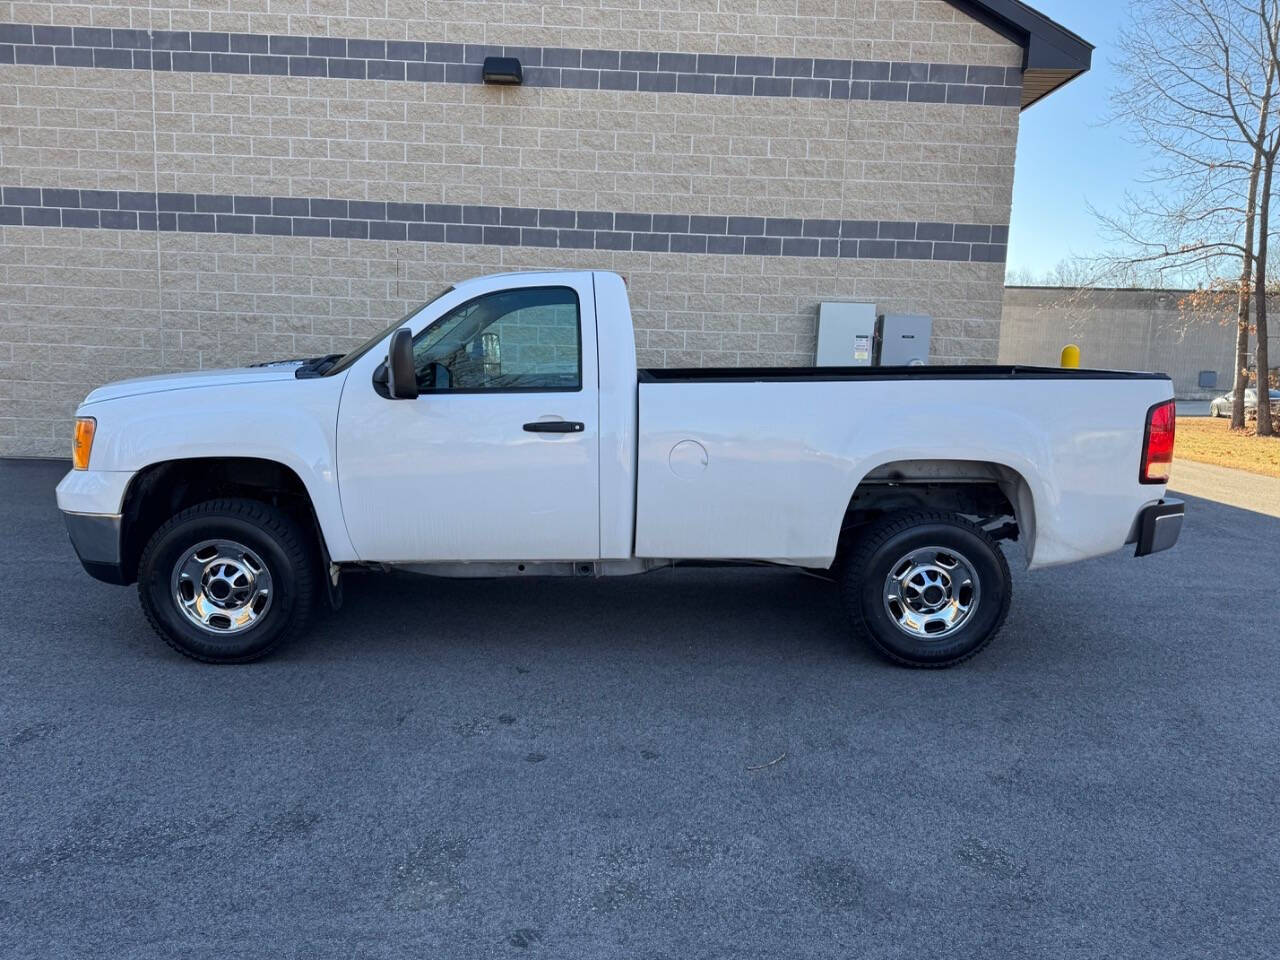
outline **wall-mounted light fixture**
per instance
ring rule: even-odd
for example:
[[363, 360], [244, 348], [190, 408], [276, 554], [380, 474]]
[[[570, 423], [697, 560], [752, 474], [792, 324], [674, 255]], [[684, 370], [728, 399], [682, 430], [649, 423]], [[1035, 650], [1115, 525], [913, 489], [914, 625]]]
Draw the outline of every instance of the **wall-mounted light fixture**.
[[490, 84], [522, 85], [522, 70], [520, 62], [517, 58], [491, 56], [484, 59], [482, 71], [483, 81]]

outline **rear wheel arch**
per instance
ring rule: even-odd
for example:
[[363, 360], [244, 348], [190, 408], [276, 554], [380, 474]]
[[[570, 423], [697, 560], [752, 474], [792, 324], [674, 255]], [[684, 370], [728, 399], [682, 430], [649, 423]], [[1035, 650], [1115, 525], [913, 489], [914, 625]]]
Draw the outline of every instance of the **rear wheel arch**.
[[911, 510], [943, 511], [978, 518], [979, 522], [996, 520], [999, 516], [1012, 516], [1013, 529], [1001, 531], [1006, 538], [1022, 540], [1028, 556], [1033, 552], [1036, 533], [1035, 499], [1030, 485], [1022, 473], [1010, 465], [990, 460], [912, 459], [885, 462], [866, 472], [851, 495], [842, 520], [837, 556], [846, 550], [860, 529], [888, 514]]
[[150, 464], [136, 472], [126, 489], [121, 508], [121, 563], [125, 583], [135, 582], [143, 551], [152, 535], [172, 517], [196, 504], [219, 498], [236, 498], [261, 502], [282, 510], [294, 517], [303, 531], [313, 536], [321, 555], [327, 559], [328, 551], [310, 490], [296, 471], [280, 461], [258, 458], [209, 457], [165, 460]]

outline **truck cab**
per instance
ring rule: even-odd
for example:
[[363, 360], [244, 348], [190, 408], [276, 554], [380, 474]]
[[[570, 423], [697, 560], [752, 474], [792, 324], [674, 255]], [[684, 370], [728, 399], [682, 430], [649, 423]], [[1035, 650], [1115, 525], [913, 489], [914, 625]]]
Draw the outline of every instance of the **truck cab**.
[[[380, 562], [492, 561], [586, 561], [631, 557], [636, 375], [633, 333], [625, 288], [618, 275], [576, 272], [494, 276], [457, 284], [399, 325], [411, 338], [415, 382], [405, 396], [391, 399], [387, 385], [387, 353], [371, 350], [326, 375], [346, 376], [337, 418], [338, 483], [347, 533], [355, 556]], [[406, 509], [396, 524], [387, 523], [386, 504], [422, 505], [422, 509]]]

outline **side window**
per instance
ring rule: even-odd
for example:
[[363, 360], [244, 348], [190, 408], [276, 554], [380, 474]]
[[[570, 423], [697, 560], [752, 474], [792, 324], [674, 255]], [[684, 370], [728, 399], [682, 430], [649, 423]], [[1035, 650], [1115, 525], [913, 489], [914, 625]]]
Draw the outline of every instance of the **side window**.
[[484, 295], [456, 307], [418, 334], [414, 342], [415, 367], [421, 391], [469, 390], [492, 391], [536, 390], [569, 391], [581, 388], [580, 306], [575, 291], [567, 287], [518, 288]]

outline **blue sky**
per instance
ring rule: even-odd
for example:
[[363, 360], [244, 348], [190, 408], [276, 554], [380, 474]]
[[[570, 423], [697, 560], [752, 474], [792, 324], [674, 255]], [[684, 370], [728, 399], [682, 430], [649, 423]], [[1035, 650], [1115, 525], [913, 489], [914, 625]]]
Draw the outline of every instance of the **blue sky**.
[[1110, 62], [1117, 58], [1116, 39], [1128, 16], [1129, 3], [1109, 0], [1029, 0], [1031, 5], [1096, 46], [1091, 70], [1022, 113], [1018, 140], [1008, 263], [1009, 269], [1029, 269], [1038, 276], [1052, 269], [1059, 261], [1093, 253], [1106, 246], [1088, 204], [1104, 211], [1117, 211], [1126, 190], [1140, 193], [1148, 160], [1144, 152], [1126, 141], [1121, 127], [1102, 123], [1109, 110], [1109, 96], [1119, 80]]

